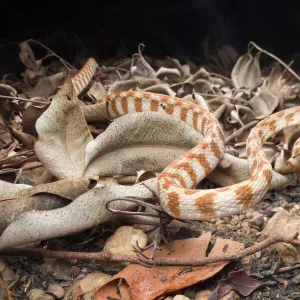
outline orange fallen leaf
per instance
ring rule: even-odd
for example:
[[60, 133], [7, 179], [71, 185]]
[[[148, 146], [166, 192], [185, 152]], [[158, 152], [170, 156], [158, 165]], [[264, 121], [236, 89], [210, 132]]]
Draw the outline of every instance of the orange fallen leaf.
[[[129, 294], [132, 300], [136, 300], [140, 299], [149, 300], [154, 299], [159, 296], [176, 291], [211, 277], [217, 273], [230, 262], [225, 262], [196, 267], [186, 266], [156, 266], [152, 268], [148, 268], [137, 264], [130, 264], [111, 279], [117, 284], [117, 279], [122, 278], [126, 281], [129, 286]], [[194, 238], [183, 240], [177, 240], [170, 244], [163, 246], [156, 251], [156, 257], [163, 258], [163, 257], [186, 258], [192, 258], [192, 259], [204, 257], [211, 238], [211, 233], [204, 233], [198, 238]], [[244, 248], [244, 244], [234, 241], [218, 238], [208, 257], [228, 253], [226, 254], [237, 252]], [[106, 285], [99, 289], [95, 295], [95, 300], [103, 300], [114, 296], [104, 289]], [[152, 253], [152, 249], [148, 249], [144, 254], [149, 257]]]

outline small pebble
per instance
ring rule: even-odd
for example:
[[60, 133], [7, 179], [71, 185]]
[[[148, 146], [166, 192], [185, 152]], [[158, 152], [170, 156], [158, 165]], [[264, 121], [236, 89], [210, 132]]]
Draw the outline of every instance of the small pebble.
[[263, 214], [259, 214], [257, 215], [250, 220], [250, 223], [253, 225], [259, 227], [257, 228], [262, 228], [265, 223], [265, 218]]
[[243, 222], [242, 225], [242, 231], [245, 233], [250, 234], [251, 233], [251, 229], [248, 222]]
[[239, 219], [238, 216], [233, 216], [230, 222], [230, 224], [234, 226], [238, 224]]
[[253, 211], [247, 211], [246, 214], [246, 218], [248, 219], [252, 219], [253, 217]]
[[246, 218], [245, 214], [243, 214], [239, 216], [239, 220], [242, 221]]
[[222, 219], [218, 220], [217, 220], [215, 224], [217, 225], [215, 226], [219, 226], [220, 224], [224, 224], [224, 220], [220, 220]]
[[231, 219], [230, 217], [224, 217], [224, 219], [223, 219], [225, 224], [229, 224]]

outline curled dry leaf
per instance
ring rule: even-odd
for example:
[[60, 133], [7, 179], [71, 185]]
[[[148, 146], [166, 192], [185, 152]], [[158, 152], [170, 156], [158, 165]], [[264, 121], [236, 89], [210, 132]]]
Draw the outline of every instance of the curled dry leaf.
[[93, 139], [89, 131], [82, 112], [78, 104], [78, 100], [71, 81], [69, 78], [53, 99], [50, 106], [36, 122], [36, 128], [38, 135], [38, 140], [35, 145], [36, 154], [47, 170], [60, 179], [64, 178], [81, 177], [84, 166], [85, 149], [87, 144]]
[[[96, 187], [83, 194], [67, 206], [53, 210], [47, 211], [31, 211], [23, 214], [15, 221], [8, 226], [0, 237], [0, 250], [39, 241], [66, 235], [81, 231], [114, 218], [116, 217], [105, 208], [107, 201], [117, 198], [133, 196], [148, 199], [155, 195], [145, 186], [145, 182], [133, 186], [118, 186]], [[132, 203], [119, 201], [114, 203], [110, 206], [114, 209], [123, 210], [131, 210], [137, 206]]]
[[92, 99], [97, 100], [104, 99], [107, 94], [107, 92], [103, 85], [99, 82], [94, 82], [91, 87], [87, 93]]
[[179, 70], [175, 68], [171, 68], [161, 67], [156, 73], [156, 77], [159, 78], [163, 78], [161, 79], [167, 78], [180, 77], [181, 75], [180, 71]]
[[251, 57], [250, 59], [245, 66], [244, 75], [241, 79], [242, 85], [243, 87], [251, 89], [256, 87], [261, 81], [261, 73], [259, 61], [260, 56], [260, 52], [259, 52], [254, 56], [256, 57]]
[[142, 55], [140, 51], [139, 54], [138, 59], [136, 65], [132, 69], [133, 76], [134, 75], [138, 74], [148, 78], [155, 78], [155, 72], [153, 69], [145, 59]]
[[85, 174], [88, 176], [95, 175], [99, 176], [122, 175], [135, 175], [138, 170], [145, 169], [155, 171], [160, 171], [177, 158], [200, 142], [202, 136], [192, 128], [183, 122], [166, 115], [149, 112], [133, 114], [126, 115], [117, 119], [108, 127], [106, 131], [88, 144], [86, 150], [86, 161], [87, 169]]
[[1, 193], [0, 204], [0, 231], [3, 231], [11, 222], [15, 220], [23, 213], [32, 210], [49, 210], [65, 206], [65, 205], [69, 204], [70, 200], [73, 200], [93, 187], [96, 182], [93, 178], [85, 178], [69, 179], [57, 181], [52, 183], [44, 184], [28, 188], [27, 186], [16, 184], [14, 185], [2, 183], [2, 187], [6, 190], [5, 196]]
[[27, 107], [23, 113], [23, 118], [22, 122], [23, 128], [23, 132], [26, 133], [30, 134], [34, 136], [37, 136], [37, 132], [35, 126], [37, 120], [46, 110], [49, 107], [50, 101], [49, 104], [43, 105], [31, 105]]
[[112, 276], [104, 273], [98, 272], [99, 273], [95, 273], [87, 274], [84, 278], [77, 281], [75, 283], [66, 293], [64, 298], [65, 300], [74, 299], [92, 299], [93, 296], [99, 288], [105, 284], [110, 280]]
[[249, 101], [249, 105], [254, 112], [255, 116], [255, 119], [262, 119], [272, 114], [279, 103], [279, 98], [273, 94], [266, 88], [264, 88], [256, 95], [250, 100]]
[[241, 89], [239, 88], [243, 87], [243, 81], [245, 73], [246, 67], [248, 63], [254, 57], [250, 54], [252, 53], [247, 52], [247, 53], [241, 56], [240, 56], [231, 72], [231, 78], [234, 85], [236, 89]]
[[[125, 255], [135, 255], [135, 250], [134, 246], [138, 245], [139, 247], [144, 248], [147, 244], [147, 236], [142, 230], [138, 229], [128, 226], [119, 227], [111, 237], [107, 239], [106, 243], [102, 251], [112, 253], [110, 254]], [[122, 262], [111, 262], [102, 262], [102, 266], [105, 270], [110, 271], [114, 271], [119, 270], [123, 267], [127, 266], [130, 263]]]
[[[222, 162], [224, 159], [227, 164], [219, 164], [217, 168], [208, 176], [208, 179], [221, 186], [229, 186], [246, 180], [250, 178], [249, 164], [247, 160], [236, 157], [226, 153], [223, 156]], [[287, 177], [280, 174], [274, 171], [273, 170], [272, 175], [271, 189], [282, 186], [284, 184], [288, 183], [289, 181]], [[226, 166], [226, 168], [222, 168], [222, 166]]]
[[210, 76], [209, 72], [207, 72], [204, 68], [200, 68], [197, 72], [189, 77], [185, 82], [186, 83], [194, 84], [198, 79], [203, 79], [208, 81], [210, 80]]
[[116, 82], [111, 86], [108, 92], [108, 94], [114, 93], [116, 92], [127, 91], [131, 89], [138, 89], [136, 88], [144, 89], [160, 83], [162, 82], [159, 79], [155, 78], [149, 78], [151, 79], [145, 78], [140, 78], [138, 79], [134, 79]]
[[145, 89], [144, 91], [147, 92], [162, 94], [164, 94], [168, 95], [172, 97], [175, 97], [176, 93], [168, 86], [170, 85], [164, 84], [156, 84], [158, 85], [154, 85]]
[[50, 76], [41, 78], [38, 82], [33, 89], [31, 89], [25, 93], [29, 98], [38, 97], [48, 97], [54, 94], [58, 89], [58, 88], [63, 82], [65, 78], [65, 72], [61, 72]]
[[30, 185], [20, 184], [14, 184], [4, 181], [0, 180], [0, 184], [1, 196], [0, 194], [1, 199], [12, 197], [16, 197], [19, 191], [23, 191], [22, 190], [31, 188], [31, 186]]
[[[132, 263], [112, 278], [117, 289], [117, 279], [122, 278], [126, 281], [129, 286], [129, 293], [132, 300], [142, 299], [147, 300], [154, 299], [167, 293], [170, 293], [211, 277], [221, 270], [230, 262], [195, 267], [183, 266], [156, 266], [149, 268]], [[204, 233], [199, 238], [195, 238], [183, 240], [177, 240], [170, 244], [162, 246], [159, 251], [156, 251], [156, 257], [192, 258], [196, 258], [205, 257], [208, 245], [211, 238], [211, 233]], [[217, 238], [215, 245], [208, 256], [213, 256], [223, 254], [225, 249], [227, 254], [239, 251], [243, 249], [244, 245], [238, 242]], [[104, 293], [101, 287], [95, 296], [97, 300], [107, 299], [110, 295]], [[152, 248], [144, 252], [147, 257], [151, 257], [153, 249]]]
[[32, 70], [35, 71], [37, 70], [37, 66], [35, 57], [33, 52], [30, 46], [27, 41], [25, 41], [19, 44], [20, 50], [19, 56], [22, 62], [27, 68]]
[[217, 300], [224, 296], [225, 295], [230, 291], [232, 290], [236, 291], [243, 296], [247, 296], [251, 294], [256, 289], [261, 286], [261, 284], [258, 280], [252, 279], [244, 270], [241, 270], [237, 271], [231, 272], [228, 278], [224, 280], [220, 280], [217, 287], [213, 293], [209, 296], [208, 300]]
[[36, 137], [30, 134], [22, 132], [17, 130], [12, 127], [10, 129], [15, 138], [16, 138], [22, 143], [23, 143], [26, 148], [27, 149], [31, 150], [34, 149], [34, 146], [37, 139]]

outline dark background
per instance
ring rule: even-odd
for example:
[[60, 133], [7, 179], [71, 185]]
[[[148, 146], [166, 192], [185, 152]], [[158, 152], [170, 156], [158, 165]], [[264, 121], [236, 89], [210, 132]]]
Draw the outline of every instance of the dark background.
[[[23, 68], [18, 57], [18, 43], [29, 38], [37, 39], [68, 61], [72, 62], [78, 53], [83, 57], [94, 56], [101, 61], [121, 53], [130, 56], [137, 51], [138, 44], [142, 42], [146, 45], [145, 53], [152, 57], [163, 58], [167, 55], [183, 59], [191, 59], [198, 64], [203, 62], [202, 42], [207, 36], [213, 45], [231, 44], [239, 53], [244, 53], [247, 49], [248, 42], [252, 40], [262, 47], [280, 57], [287, 62], [298, 57], [300, 50], [300, 11], [296, 1], [244, 1], [240, 0], [232, 1], [211, 0], [135, 1], [122, 1], [116, 0], [92, 2], [82, 1], [77, 3], [41, 1], [30, 2], [24, 1], [19, 3], [2, 0], [1, 5], [0, 34], [0, 72], [9, 72], [13, 68]], [[38, 48], [33, 50], [38, 58], [46, 54], [45, 50]]]

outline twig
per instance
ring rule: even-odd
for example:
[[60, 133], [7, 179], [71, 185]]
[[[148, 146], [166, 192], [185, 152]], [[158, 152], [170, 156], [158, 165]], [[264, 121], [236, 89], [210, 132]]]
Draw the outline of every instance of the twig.
[[229, 78], [223, 75], [216, 73], [212, 72], [208, 73], [213, 76], [215, 76], [221, 78], [230, 82], [231, 82], [233, 81]]
[[29, 155], [34, 154], [34, 150], [27, 150], [23, 152], [20, 152], [12, 156], [1, 159], [0, 158], [0, 163], [2, 163], [6, 161], [7, 160], [11, 160], [13, 158], [24, 155]]
[[300, 268], [300, 264], [298, 264], [300, 263], [296, 264], [292, 266], [290, 266], [279, 268], [277, 272], [281, 273], [293, 270], [299, 268]]
[[37, 44], [44, 48], [59, 59], [62, 63], [66, 65], [70, 68], [76, 71], [78, 70], [69, 63], [49, 48], [43, 44], [33, 39], [28, 39], [27, 41], [28, 43], [32, 42]]
[[203, 96], [208, 96], [212, 97], [213, 96], [217, 96], [211, 99], [206, 100], [209, 101], [211, 101], [216, 99], [223, 98], [238, 102], [245, 104], [247, 104], [248, 106], [249, 102], [248, 101], [241, 99], [239, 99], [231, 97], [220, 95], [213, 94], [201, 93], [197, 93]]
[[[200, 266], [209, 264], [233, 261], [236, 261], [242, 258], [253, 254], [276, 243], [283, 242], [300, 245], [300, 241], [294, 238], [288, 238], [276, 235], [259, 243], [249, 247], [236, 253], [200, 258], [183, 258], [161, 257], [155, 257], [155, 265], [192, 266]], [[78, 252], [56, 251], [40, 249], [20, 248], [13, 248], [9, 250], [0, 251], [0, 255], [35, 257], [44, 257], [66, 259], [70, 260], [74, 259], [89, 260], [104, 261], [127, 262], [141, 264], [139, 257], [131, 255], [118, 255], [106, 252], [88, 253], [90, 252]], [[149, 259], [148, 264], [153, 266], [153, 261]]]
[[0, 98], [15, 100], [18, 100], [26, 102], [30, 102], [40, 104], [48, 104], [51, 102], [46, 102], [35, 100], [28, 99], [19, 97], [9, 96], [0, 95]]
[[255, 43], [252, 41], [248, 44], [251, 45], [252, 45], [257, 49], [263, 53], [271, 57], [277, 61], [287, 69], [290, 73], [294, 75], [295, 78], [299, 81], [300, 81], [300, 77], [286, 64], [280, 59], [278, 57], [271, 53], [266, 50], [265, 50], [260, 47]]
[[245, 125], [238, 130], [232, 133], [225, 141], [226, 145], [228, 143], [234, 138], [239, 135], [246, 130], [254, 126], [258, 123], [259, 123], [259, 120], [255, 120]]

